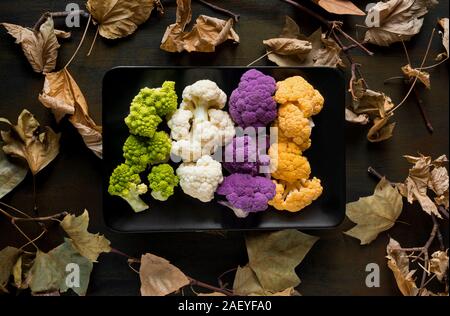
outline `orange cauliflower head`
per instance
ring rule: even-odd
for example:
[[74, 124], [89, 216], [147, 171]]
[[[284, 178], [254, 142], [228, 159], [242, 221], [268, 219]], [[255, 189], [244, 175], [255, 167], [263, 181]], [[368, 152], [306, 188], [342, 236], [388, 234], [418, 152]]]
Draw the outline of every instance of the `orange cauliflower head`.
[[310, 84], [306, 80], [300, 76], [293, 76], [281, 81], [277, 82], [277, 89], [275, 95], [276, 102], [281, 104], [292, 103], [297, 106], [302, 110], [305, 117], [307, 118], [320, 112], [324, 103], [324, 97]]
[[290, 138], [293, 142], [302, 147], [306, 147], [302, 144], [310, 142], [311, 130], [311, 125], [308, 119], [304, 117], [303, 113], [298, 107], [291, 103], [287, 103], [280, 106], [278, 112], [278, 126], [284, 136]]
[[[289, 137], [287, 137], [279, 127], [278, 119], [276, 119], [272, 125], [272, 127], [277, 127], [277, 142], [283, 143], [292, 142], [293, 142], [293, 139]], [[308, 149], [311, 145], [311, 140], [309, 137], [307, 140], [300, 144], [297, 144], [301, 152], [303, 152]]]
[[273, 206], [278, 210], [285, 210], [291, 212], [297, 212], [309, 205], [321, 195], [323, 190], [320, 179], [314, 178], [310, 180], [302, 180], [292, 183], [287, 183], [282, 181], [278, 182], [274, 181], [276, 185], [276, 195], [268, 204]]
[[270, 157], [271, 176], [276, 179], [283, 180], [289, 182], [294, 182], [301, 179], [308, 179], [311, 172], [311, 168], [307, 159], [301, 155], [301, 151], [298, 145], [292, 142], [279, 142], [271, 145], [268, 152]]

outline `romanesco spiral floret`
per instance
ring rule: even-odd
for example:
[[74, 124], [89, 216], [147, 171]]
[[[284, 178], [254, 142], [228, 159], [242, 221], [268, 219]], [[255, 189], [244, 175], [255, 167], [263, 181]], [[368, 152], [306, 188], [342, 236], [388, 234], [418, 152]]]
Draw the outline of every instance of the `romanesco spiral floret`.
[[170, 155], [171, 149], [171, 140], [169, 136], [166, 132], [162, 131], [157, 131], [153, 136], [148, 142], [149, 145], [148, 148], [149, 164], [156, 164], [167, 161]]
[[153, 136], [158, 126], [162, 121], [162, 117], [172, 114], [177, 109], [177, 96], [174, 88], [176, 83], [166, 80], [160, 88], [143, 88], [134, 98], [131, 104], [129, 115], [125, 118], [125, 122], [128, 127], [131, 134], [149, 137]]
[[125, 163], [129, 165], [130, 167], [134, 168], [135, 172], [141, 172], [145, 170], [150, 160], [148, 148], [149, 143], [147, 138], [141, 137], [142, 136], [129, 135], [123, 146], [123, 156], [125, 159]]
[[123, 163], [116, 167], [110, 177], [108, 190], [109, 194], [120, 197], [127, 201], [132, 208], [136, 212], [140, 212], [148, 209], [148, 205], [138, 196], [147, 192], [147, 186], [141, 182], [140, 176], [127, 164]]
[[149, 185], [152, 191], [151, 192], [152, 197], [156, 199], [156, 200], [165, 201], [172, 195], [174, 194], [174, 188], [179, 184], [179, 178], [174, 173], [174, 169], [168, 164], [162, 164], [153, 167], [150, 174], [148, 175]]

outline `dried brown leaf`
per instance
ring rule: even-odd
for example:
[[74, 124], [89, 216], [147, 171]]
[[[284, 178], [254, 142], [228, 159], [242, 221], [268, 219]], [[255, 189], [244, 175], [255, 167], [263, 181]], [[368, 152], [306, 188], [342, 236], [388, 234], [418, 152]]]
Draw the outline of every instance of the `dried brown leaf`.
[[392, 115], [381, 118], [375, 118], [373, 122], [374, 122], [373, 126], [369, 129], [367, 136], [367, 139], [371, 142], [380, 142], [388, 139], [392, 137], [394, 128], [395, 128], [396, 123], [395, 122], [391, 123], [388, 123], [390, 118], [392, 117]]
[[387, 265], [392, 271], [396, 280], [397, 285], [399, 289], [404, 296], [416, 296], [419, 292], [413, 277], [415, 270], [411, 271], [409, 269], [409, 259], [407, 255], [404, 251], [400, 250], [401, 246], [396, 240], [390, 238], [390, 240], [386, 250], [387, 254], [386, 258], [388, 259]]
[[165, 296], [176, 291], [190, 283], [190, 281], [184, 273], [165, 259], [148, 253], [141, 257], [141, 263], [139, 272], [141, 283], [141, 296]]
[[264, 40], [263, 43], [270, 51], [279, 55], [296, 55], [300, 57], [310, 52], [312, 48], [312, 44], [310, 42], [293, 38], [271, 38], [273, 39]]
[[401, 214], [403, 206], [402, 197], [396, 189], [392, 187], [390, 183], [384, 177], [376, 187], [373, 195], [360, 198], [358, 201], [347, 203], [346, 208], [346, 214], [349, 219], [357, 225], [344, 233], [348, 235], [360, 239], [362, 245], [368, 244], [377, 238], [378, 234], [393, 227], [397, 219]]
[[394, 104], [389, 96], [386, 95], [382, 92], [374, 91], [366, 88], [364, 84], [362, 79], [358, 79], [351, 82], [351, 86], [350, 91], [353, 97], [352, 104], [353, 111], [357, 114], [367, 114], [374, 119], [378, 117], [384, 118], [387, 112], [394, 107]]
[[448, 255], [446, 251], [437, 251], [432, 254], [430, 261], [430, 272], [435, 274], [438, 280], [441, 281], [443, 280], [449, 267], [449, 259]]
[[402, 41], [406, 41], [419, 32], [423, 23], [423, 16], [427, 13], [429, 9], [437, 3], [437, 0], [390, 0], [386, 1], [381, 1], [375, 4], [368, 12], [366, 19], [366, 25], [368, 29], [365, 34], [365, 41], [374, 44], [382, 46], [388, 46], [393, 43]]
[[401, 69], [406, 78], [410, 80], [414, 80], [417, 76], [418, 81], [422, 82], [425, 86], [426, 88], [431, 89], [430, 76], [429, 72], [418, 70], [420, 69], [412, 68], [410, 64], [406, 65], [401, 67]]
[[10, 162], [1, 148], [0, 149], [0, 198], [1, 198], [10, 192], [18, 185], [23, 181], [26, 176], [28, 169], [25, 164], [17, 163]]
[[449, 57], [449, 18], [441, 18], [443, 19], [439, 19], [439, 24], [442, 28], [443, 29], [442, 38], [442, 43], [444, 47], [445, 51], [445, 53], [440, 53], [436, 58], [437, 61], [439, 61]]
[[115, 39], [125, 37], [135, 32], [138, 26], [146, 21], [155, 7], [155, 5], [161, 5], [160, 1], [150, 0], [88, 0], [86, 5], [93, 18], [99, 25], [99, 34], [103, 37], [110, 39]]
[[69, 120], [78, 131], [82, 137], [87, 147], [93, 151], [99, 158], [102, 158], [102, 138], [101, 127], [96, 124], [89, 115], [88, 110], [88, 105], [85, 98], [76, 82], [66, 68], [59, 71], [46, 74], [43, 90], [39, 97], [39, 101], [46, 107], [51, 109], [58, 123], [66, 114], [70, 116]]
[[347, 107], [345, 110], [345, 117], [346, 121], [353, 123], [361, 124], [362, 125], [366, 125], [369, 121], [369, 116], [366, 114], [365, 113], [361, 114], [356, 114], [349, 109]]
[[42, 127], [32, 114], [27, 110], [23, 110], [18, 118], [17, 125], [14, 125], [6, 119], [0, 117], [0, 122], [7, 123], [10, 127], [10, 131], [1, 131], [1, 136], [4, 142], [3, 151], [8, 155], [24, 159], [27, 163], [33, 175], [35, 175], [50, 163], [59, 153], [59, 143], [60, 135], [55, 133], [49, 126]]
[[0, 250], [0, 293], [7, 292], [6, 287], [8, 283], [13, 270], [13, 268], [19, 257], [22, 252], [21, 250], [14, 247], [8, 247]]
[[[6, 23], [1, 23], [9, 33], [11, 35], [16, 39], [16, 43], [21, 45], [23, 51], [27, 59], [35, 72], [41, 73], [47, 73], [52, 71], [55, 69], [59, 45], [55, 33], [53, 19], [49, 16], [46, 21], [40, 26], [39, 31], [35, 31], [18, 25]], [[56, 32], [61, 35], [60, 31]]]
[[356, 6], [352, 1], [346, 0], [314, 0], [317, 4], [327, 11], [334, 14], [345, 15], [357, 15], [362, 16], [366, 14]]

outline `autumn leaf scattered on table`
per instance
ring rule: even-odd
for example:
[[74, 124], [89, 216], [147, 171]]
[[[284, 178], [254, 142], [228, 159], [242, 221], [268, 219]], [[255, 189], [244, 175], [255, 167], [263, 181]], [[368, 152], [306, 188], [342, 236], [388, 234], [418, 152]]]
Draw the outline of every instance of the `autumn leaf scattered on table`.
[[146, 21], [156, 6], [159, 12], [163, 12], [162, 6], [160, 1], [152, 0], [88, 0], [86, 5], [95, 22], [98, 23], [99, 33], [103, 38], [114, 39], [125, 37], [135, 32], [138, 26]]
[[[0, 149], [0, 199], [11, 191], [24, 180], [28, 171], [26, 165], [19, 163], [14, 163], [8, 160], [5, 154], [1, 147]], [[3, 146], [0, 141], [0, 147]]]
[[427, 89], [431, 89], [430, 76], [428, 72], [414, 68], [409, 64], [402, 66], [401, 69], [406, 78], [410, 81], [415, 79], [417, 76], [417, 80], [421, 82]]
[[350, 109], [346, 108], [345, 109], [345, 120], [352, 123], [358, 123], [356, 124], [366, 125], [369, 121], [369, 116], [365, 113], [361, 114], [357, 114], [351, 111]]
[[107, 253], [111, 251], [110, 242], [102, 235], [96, 234], [92, 234], [87, 231], [89, 223], [89, 215], [86, 209], [81, 216], [77, 216], [69, 214], [64, 217], [60, 224], [61, 226], [71, 239], [73, 241], [73, 245], [78, 251], [82, 255], [91, 261], [96, 263], [98, 256], [102, 253]]
[[443, 280], [446, 274], [449, 267], [449, 259], [447, 251], [435, 251], [432, 255], [430, 261], [430, 272], [435, 274], [438, 280], [441, 281]]
[[285, 24], [281, 33], [277, 38], [267, 39], [262, 42], [266, 47], [266, 53], [271, 61], [280, 66], [331, 66], [329, 67], [345, 66], [340, 56], [341, 49], [337, 43], [332, 39], [324, 35], [320, 29], [317, 30], [308, 37], [301, 34], [299, 27], [290, 17], [286, 16]]
[[381, 46], [388, 46], [393, 43], [408, 40], [420, 31], [423, 23], [423, 17], [431, 7], [439, 2], [436, 0], [389, 0], [384, 2], [380, 1], [369, 9], [366, 19], [366, 25], [369, 29], [366, 31], [364, 41]]
[[68, 33], [54, 29], [54, 23], [52, 18], [48, 17], [46, 21], [40, 26], [39, 31], [37, 31], [18, 25], [7, 23], [1, 23], [12, 37], [16, 38], [16, 43], [21, 45], [23, 51], [34, 71], [40, 73], [47, 73], [52, 71], [55, 69], [58, 53], [58, 49], [60, 46], [57, 39], [57, 35], [66, 38], [71, 35]]
[[233, 28], [233, 19], [223, 20], [205, 15], [201, 15], [197, 18], [191, 31], [186, 31], [185, 29], [192, 19], [191, 0], [177, 0], [176, 22], [168, 26], [162, 38], [160, 48], [169, 52], [181, 52], [185, 50], [189, 52], [214, 52], [217, 46], [228, 40], [239, 43], [239, 37]]
[[32, 266], [29, 272], [28, 280], [30, 288], [33, 293], [49, 292], [54, 291], [66, 292], [69, 288], [66, 279], [68, 275], [66, 268], [69, 264], [78, 264], [80, 274], [79, 279], [79, 284], [71, 289], [79, 295], [85, 295], [88, 287], [90, 275], [93, 265], [91, 261], [81, 255], [75, 248], [71, 240], [66, 238], [63, 244], [60, 245], [47, 253], [40, 251], [36, 252], [36, 257]]
[[441, 18], [443, 19], [439, 19], [439, 24], [443, 30], [442, 35], [442, 43], [444, 47], [445, 51], [445, 53], [440, 53], [436, 58], [437, 62], [448, 58], [449, 56], [449, 18]]
[[82, 137], [87, 147], [92, 150], [95, 155], [102, 159], [102, 128], [95, 123], [89, 115], [88, 110], [88, 105], [84, 96], [76, 82], [67, 69], [65, 68], [59, 71], [46, 74], [43, 90], [39, 97], [39, 101], [46, 107], [51, 109], [58, 123], [65, 115], [70, 115], [69, 120], [78, 131]]
[[344, 233], [355, 238], [360, 239], [361, 245], [365, 245], [375, 240], [378, 234], [393, 227], [402, 210], [403, 206], [402, 196], [384, 177], [377, 185], [373, 195], [361, 198], [357, 201], [346, 204], [346, 214], [349, 219], [357, 225]]
[[401, 292], [404, 296], [416, 296], [419, 292], [417, 286], [413, 277], [415, 270], [409, 271], [409, 258], [404, 250], [400, 250], [401, 246], [396, 240], [390, 238], [389, 243], [386, 248], [387, 254], [386, 258], [388, 259], [387, 265], [391, 269], [393, 273], [398, 287]]
[[428, 190], [434, 191], [437, 199], [442, 201], [443, 204], [448, 204], [449, 178], [447, 169], [443, 166], [448, 162], [447, 156], [443, 155], [434, 160], [429, 156], [421, 155], [417, 157], [407, 155], [403, 156], [414, 166], [409, 171], [409, 175], [403, 183], [397, 185], [400, 193], [407, 198], [408, 203], [412, 203], [417, 200], [421, 206], [422, 209], [428, 214], [433, 214], [438, 217], [442, 218], [435, 204], [428, 194]]
[[3, 151], [8, 155], [25, 159], [33, 175], [35, 175], [50, 163], [59, 153], [59, 143], [60, 135], [55, 133], [49, 126], [42, 127], [32, 114], [27, 110], [23, 110], [19, 116], [17, 125], [13, 125], [10, 121], [4, 118], [0, 118], [0, 122], [10, 125], [10, 131], [1, 131], [1, 136], [4, 142]]
[[0, 293], [7, 292], [6, 287], [10, 278], [13, 268], [22, 251], [14, 247], [10, 247], [8, 246], [0, 251]]
[[179, 290], [181, 288], [189, 284], [190, 282], [186, 275], [180, 270], [165, 259], [149, 253], [142, 255], [140, 262], [140, 268], [139, 272], [141, 283], [141, 296], [164, 296]]
[[[318, 237], [307, 235], [296, 230], [289, 229], [280, 231], [267, 233], [255, 233], [247, 235], [246, 239], [246, 243], [249, 260], [248, 266], [254, 273], [262, 288], [266, 291], [274, 293], [286, 290], [288, 288], [296, 286], [301, 282], [295, 272], [295, 267], [299, 265], [314, 244], [318, 239]], [[253, 291], [239, 287], [241, 292], [248, 291]], [[253, 286], [251, 281], [248, 286]]]
[[356, 6], [352, 1], [346, 0], [315, 0], [313, 1], [330, 13], [342, 15], [357, 15], [362, 16], [366, 14]]

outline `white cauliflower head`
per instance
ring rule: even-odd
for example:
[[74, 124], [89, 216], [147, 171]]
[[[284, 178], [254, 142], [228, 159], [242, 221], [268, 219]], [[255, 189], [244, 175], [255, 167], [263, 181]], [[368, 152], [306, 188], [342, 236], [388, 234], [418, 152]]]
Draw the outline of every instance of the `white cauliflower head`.
[[190, 162], [185, 162], [180, 165], [176, 171], [176, 173], [180, 180], [180, 185], [184, 193], [198, 199], [203, 202], [207, 202], [211, 201], [218, 186], [223, 180], [221, 164], [208, 155], [203, 155], [196, 163]]
[[189, 135], [191, 127], [191, 122], [193, 118], [193, 114], [190, 110], [177, 109], [168, 121], [167, 123], [169, 128], [171, 129], [171, 138], [175, 140], [180, 140]]

